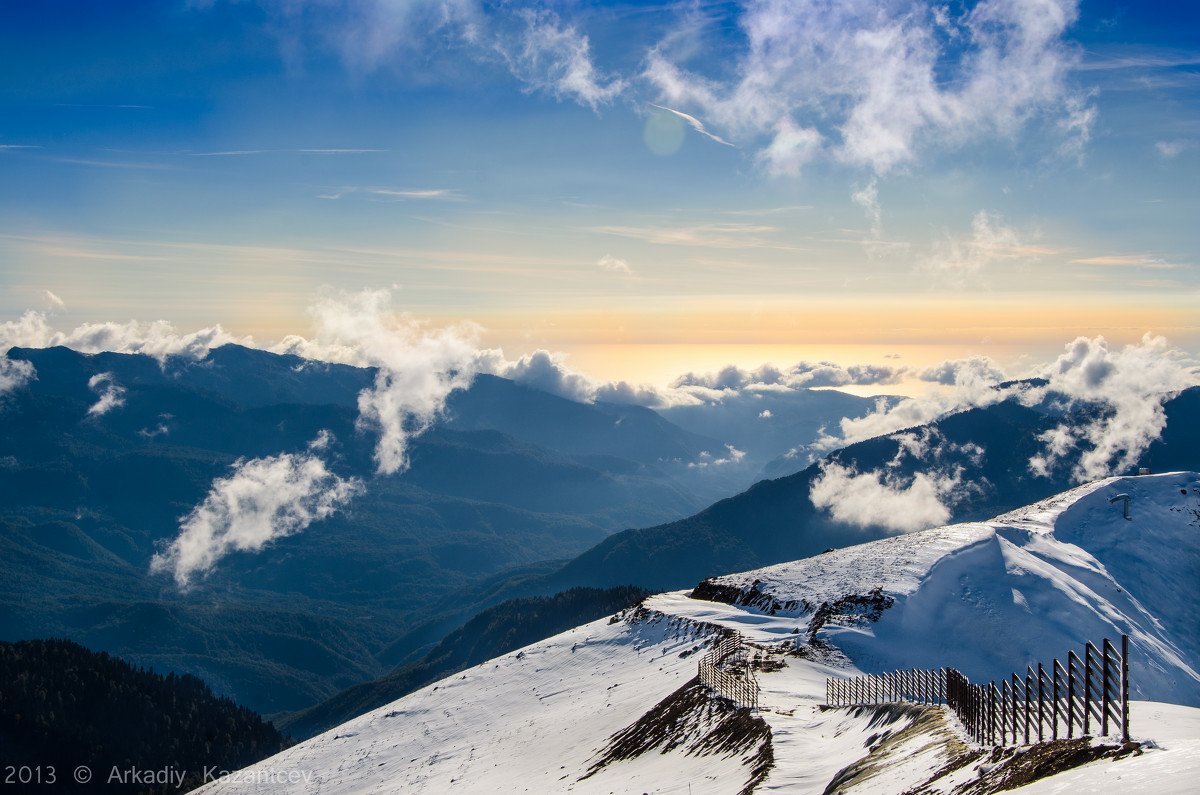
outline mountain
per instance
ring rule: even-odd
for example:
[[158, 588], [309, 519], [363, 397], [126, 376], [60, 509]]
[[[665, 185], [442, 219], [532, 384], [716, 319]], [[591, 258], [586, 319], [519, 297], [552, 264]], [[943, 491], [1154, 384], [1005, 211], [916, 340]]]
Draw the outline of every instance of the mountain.
[[[184, 792], [204, 782], [204, 770], [234, 770], [282, 750], [289, 742], [269, 723], [251, 711], [213, 693], [203, 682], [193, 676], [160, 675], [62, 639], [0, 643], [0, 770], [9, 777], [8, 784], [31, 784], [31, 792], [44, 788], [58, 792]], [[146, 782], [111, 778], [111, 771], [165, 773], [161, 780]], [[93, 776], [89, 787], [76, 776], [81, 765]]]
[[[367, 792], [693, 792], [985, 793], [1034, 781], [1034, 791], [1190, 791], [1200, 765], [1200, 631], [1193, 594], [1200, 572], [1200, 474], [1186, 472], [1101, 480], [987, 521], [946, 526], [852, 546], [814, 557], [705, 581], [694, 589], [651, 596], [637, 608], [585, 625], [439, 681], [248, 768], [245, 775], [272, 769], [302, 769], [313, 774], [306, 786], [281, 786], [278, 791]], [[984, 683], [1121, 633], [1130, 636], [1131, 748], [1121, 749], [1118, 734], [1037, 744], [1016, 750], [975, 748], [944, 709], [903, 704], [824, 709], [826, 679], [918, 667], [952, 667]], [[753, 667], [759, 688], [758, 708], [741, 708], [697, 679], [697, 660], [736, 630], [734, 666]], [[211, 784], [204, 793], [251, 792], [253, 786], [230, 780]], [[1118, 494], [1131, 497], [1131, 519], [1124, 517]]]
[[[839, 521], [813, 505], [809, 492], [822, 473], [821, 462], [788, 477], [760, 482], [739, 495], [721, 500], [692, 517], [649, 528], [628, 530], [611, 535], [555, 573], [544, 577], [536, 587], [551, 591], [575, 585], [601, 586], [629, 583], [655, 590], [683, 587], [705, 577], [818, 554], [828, 548], [883, 537], [890, 531], [883, 527], [860, 527]], [[825, 460], [862, 472], [885, 470], [902, 479], [936, 467], [943, 472], [957, 472], [962, 485], [947, 497], [950, 518], [955, 521], [977, 520], [1040, 499], [1070, 486], [1070, 466], [1061, 467], [1050, 477], [1038, 477], [1029, 471], [1028, 460], [1043, 448], [1037, 436], [1063, 419], [1044, 410], [1009, 400], [983, 408], [974, 408], [923, 426], [856, 443], [830, 454]], [[1165, 403], [1167, 425], [1141, 460], [1157, 470], [1200, 468], [1200, 388], [1191, 388]], [[925, 449], [922, 456], [908, 454], [916, 439]]]
[[[374, 435], [355, 428], [357, 392], [374, 381], [373, 370], [321, 363], [226, 345], [199, 360], [105, 353], [87, 356], [65, 348], [11, 349], [8, 357], [33, 363], [37, 378], [0, 401], [0, 640], [64, 636], [150, 667], [201, 676], [217, 690], [266, 713], [302, 709], [394, 667], [378, 655], [429, 620], [429, 607], [500, 574], [567, 560], [616, 530], [689, 515], [709, 499], [689, 483], [686, 463], [715, 443], [679, 429], [646, 409], [579, 404], [487, 375], [452, 398], [446, 419], [411, 443], [409, 472], [384, 478], [374, 474]], [[255, 554], [233, 554], [183, 594], [165, 577], [147, 576], [151, 555], [178, 532], [180, 519], [203, 500], [215, 478], [228, 477], [237, 461], [305, 451], [322, 430], [332, 433], [327, 465], [338, 477], [362, 479], [366, 489], [345, 510]], [[89, 380], [104, 374], [123, 390], [121, 404], [100, 415], [88, 413], [99, 397]]]
[[[787, 475], [804, 467], [804, 458], [795, 457], [795, 450], [816, 440], [823, 430], [835, 428], [842, 417], [859, 417], [877, 409], [881, 404], [887, 408], [900, 399], [888, 396], [866, 398], [830, 389], [781, 389], [774, 390], [729, 392], [697, 404], [673, 406], [657, 409], [658, 413], [682, 429], [721, 439], [743, 452], [757, 477]], [[791, 470], [769, 472], [762, 469], [770, 464], [779, 471], [791, 465]]]
[[292, 736], [303, 738], [311, 736], [392, 701], [438, 679], [574, 627], [631, 607], [650, 594], [640, 589], [624, 587], [604, 590], [577, 588], [549, 597], [529, 597], [510, 600], [482, 611], [443, 639], [419, 661], [402, 666], [380, 679], [351, 687], [326, 701], [280, 720], [280, 726]]

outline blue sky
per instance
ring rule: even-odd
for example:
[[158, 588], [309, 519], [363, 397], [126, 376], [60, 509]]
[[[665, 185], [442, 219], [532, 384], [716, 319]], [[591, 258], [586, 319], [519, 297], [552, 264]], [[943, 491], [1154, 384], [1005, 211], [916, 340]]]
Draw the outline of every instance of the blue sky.
[[472, 319], [488, 328], [486, 340], [515, 354], [536, 347], [570, 351], [616, 378], [637, 359], [621, 345], [745, 346], [743, 366], [795, 348], [1008, 345], [1007, 351], [1058, 348], [1078, 333], [1131, 340], [1153, 330], [1194, 351], [1200, 344], [1196, 183], [1200, 166], [1200, 17], [1194, 4], [994, 0], [985, 3], [793, 2], [637, 4], [296, 0], [224, 2], [49, 2], [0, 4], [0, 317], [50, 309], [62, 326], [98, 320], [166, 319], [184, 328], [213, 324], [264, 340], [306, 330], [313, 297], [328, 289], [392, 288], [398, 306], [437, 320]]

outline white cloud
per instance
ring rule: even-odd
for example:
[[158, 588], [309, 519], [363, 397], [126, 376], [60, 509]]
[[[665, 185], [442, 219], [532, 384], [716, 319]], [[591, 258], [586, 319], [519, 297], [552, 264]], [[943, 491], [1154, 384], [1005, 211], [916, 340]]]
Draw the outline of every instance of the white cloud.
[[116, 382], [113, 373], [101, 373], [91, 377], [88, 382], [88, 387], [98, 395], [98, 401], [88, 408], [88, 416], [100, 416], [115, 408], [125, 405], [124, 395], [126, 390]]
[[409, 439], [426, 431], [442, 411], [446, 397], [454, 390], [468, 387], [475, 372], [477, 327], [469, 323], [434, 329], [408, 315], [391, 312], [389, 291], [367, 291], [361, 293], [329, 295], [311, 308], [317, 332], [313, 341], [294, 336], [286, 338], [272, 350], [318, 359], [378, 367], [373, 388], [363, 390], [358, 396], [359, 428], [375, 430], [380, 435], [374, 454], [379, 474], [393, 474], [408, 468], [407, 450]]
[[843, 365], [832, 362], [813, 362], [802, 361], [782, 369], [769, 365], [763, 365], [754, 370], [745, 370], [732, 364], [712, 373], [687, 373], [675, 379], [670, 386], [680, 389], [699, 388], [709, 390], [739, 390], [775, 386], [792, 389], [854, 385], [882, 385], [898, 383], [906, 373], [906, 368], [885, 365], [863, 364]]
[[[0, 354], [0, 397], [8, 393], [24, 386], [30, 381], [36, 379], [36, 372], [34, 366], [29, 361], [9, 359], [5, 354]], [[0, 348], [7, 348], [8, 346], [0, 344]]]
[[[697, 108], [705, 117], [741, 138], [759, 137], [786, 151], [779, 132], [789, 124], [806, 131], [802, 145], [810, 157], [819, 149], [844, 161], [884, 174], [914, 162], [922, 149], [955, 147], [992, 136], [1012, 137], [1037, 114], [1061, 119], [1062, 133], [1073, 141], [1085, 140], [1094, 120], [1094, 109], [1067, 85], [1067, 76], [1080, 56], [1062, 37], [1078, 15], [1077, 0], [985, 0], [962, 10], [898, 0], [851, 2], [836, 0], [750, 0], [738, 20], [746, 43], [731, 69], [732, 79], [710, 79], [681, 65], [692, 52], [676, 51], [670, 36], [649, 54], [643, 76], [663, 101], [675, 107]], [[764, 154], [764, 164], [775, 165], [778, 158]]]
[[1004, 380], [1005, 376], [999, 365], [989, 357], [978, 355], [957, 359], [947, 360], [923, 369], [917, 373], [919, 379], [944, 385], [966, 384], [992, 386]]
[[738, 449], [731, 444], [725, 444], [726, 454], [717, 456], [708, 451], [702, 451], [699, 455], [697, 461], [687, 463], [688, 468], [697, 469], [703, 469], [713, 467], [721, 467], [740, 464], [745, 458], [746, 452]]
[[477, 353], [474, 365], [478, 371], [496, 375], [576, 402], [589, 403], [598, 401], [654, 407], [699, 403], [696, 399], [679, 390], [660, 390], [648, 385], [633, 384], [625, 381], [598, 381], [569, 368], [562, 355], [539, 349], [516, 360], [508, 360], [501, 349], [485, 349]]
[[872, 178], [866, 185], [854, 191], [851, 196], [852, 201], [863, 209], [869, 223], [870, 232], [872, 237], [878, 239], [882, 234], [882, 210], [878, 197], [878, 179]]
[[816, 157], [820, 150], [823, 136], [815, 128], [798, 126], [789, 118], [784, 117], [776, 125], [770, 143], [757, 154], [757, 159], [771, 176], [798, 177], [803, 167]]
[[824, 432], [812, 446], [812, 450], [823, 451], [835, 449], [863, 440], [926, 424], [948, 414], [980, 406], [987, 406], [1023, 392], [1026, 388], [1020, 384], [1005, 389], [995, 387], [1003, 378], [1003, 372], [987, 357], [975, 356], [934, 365], [916, 373], [922, 380], [953, 386], [951, 391], [931, 391], [922, 396], [906, 398], [892, 405], [884, 398], [877, 399], [875, 409], [862, 417], [840, 419], [838, 436]]
[[570, 98], [595, 110], [598, 106], [609, 103], [625, 89], [627, 84], [624, 80], [606, 77], [599, 73], [592, 61], [588, 36], [579, 32], [574, 26], [563, 23], [556, 14], [550, 11], [521, 10], [519, 14], [525, 22], [525, 29], [515, 46], [503, 42], [499, 48], [514, 75], [527, 84], [531, 90], [545, 91], [559, 98]]
[[773, 417], [772, 413], [769, 409], [765, 409], [759, 413], [758, 416], [761, 419], [769, 419]]
[[825, 462], [810, 489], [810, 499], [816, 508], [827, 511], [838, 521], [864, 528], [880, 527], [892, 532], [912, 532], [946, 524], [951, 517], [946, 502], [948, 497], [960, 484], [960, 474], [917, 473], [907, 482], [892, 472], [878, 469], [860, 473], [853, 467], [844, 466], [836, 462]]
[[274, 540], [301, 532], [313, 522], [328, 518], [361, 490], [361, 483], [355, 479], [344, 479], [329, 471], [324, 462], [311, 451], [305, 453], [285, 454], [235, 462], [231, 475], [214, 481], [205, 499], [181, 520], [179, 535], [151, 558], [151, 573], [170, 572], [180, 588], [186, 588], [195, 576], [209, 573], [221, 559], [233, 551], [258, 552]]
[[986, 270], [1000, 263], [1030, 261], [1049, 252], [1047, 248], [1023, 242], [1017, 230], [1005, 224], [1003, 219], [980, 209], [973, 218], [970, 237], [962, 238], [947, 235], [935, 242], [931, 254], [924, 263], [924, 267], [933, 272], [950, 286], [963, 287], [975, 285]]
[[631, 268], [625, 260], [608, 254], [606, 254], [597, 261], [597, 267], [610, 272], [626, 274], [632, 274], [633, 272]]
[[698, 119], [693, 116], [671, 108], [655, 104], [650, 102], [650, 106], [671, 114], [682, 120], [698, 133], [719, 144], [736, 148], [735, 145], [708, 131], [705, 125]]
[[62, 331], [52, 328], [45, 313], [29, 310], [16, 320], [0, 323], [0, 348], [5, 349], [12, 346], [36, 348], [64, 346], [83, 353], [113, 352], [146, 354], [163, 362], [167, 356], [177, 355], [203, 359], [212, 348], [231, 343], [253, 346], [253, 339], [249, 337], [237, 337], [224, 331], [219, 324], [181, 335], [170, 322], [164, 321], [145, 322], [133, 320], [123, 323], [108, 322], [82, 324], [69, 331]]
[[60, 309], [65, 307], [65, 302], [60, 297], [50, 290], [47, 289], [42, 291], [47, 302], [54, 307]]
[[761, 224], [739, 223], [709, 223], [690, 226], [630, 226], [612, 225], [595, 228], [597, 232], [631, 238], [662, 245], [694, 246], [712, 248], [788, 248], [773, 241], [770, 236], [778, 231], [777, 227]]
[[1090, 338], [1080, 337], [1067, 345], [1063, 354], [1043, 372], [1048, 381], [1047, 391], [1066, 396], [1070, 404], [1082, 403], [1098, 406], [1103, 415], [1082, 423], [1064, 422], [1039, 437], [1046, 447], [1029, 461], [1030, 469], [1037, 474], [1048, 475], [1069, 454], [1078, 450], [1080, 455], [1072, 470], [1073, 479], [1083, 482], [1130, 469], [1165, 427], [1166, 418], [1162, 403], [1197, 381], [1195, 372], [1187, 367], [1185, 354], [1171, 346], [1165, 338], [1148, 334], [1138, 343], [1114, 351], [1103, 337]]
[[1058, 149], [1059, 154], [1080, 164], [1083, 162], [1091, 136], [1092, 130], [1098, 117], [1098, 109], [1088, 101], [1090, 97], [1073, 96], [1068, 98], [1066, 105], [1066, 115], [1058, 121], [1058, 126], [1063, 135], [1063, 140]]
[[1180, 268], [1178, 264], [1170, 263], [1159, 257], [1148, 254], [1110, 254], [1069, 260], [1073, 264], [1104, 267], [1123, 267], [1168, 270]]
[[1172, 141], [1160, 141], [1155, 144], [1155, 148], [1164, 159], [1174, 159], [1192, 146], [1192, 142], [1185, 140], [1174, 140]]

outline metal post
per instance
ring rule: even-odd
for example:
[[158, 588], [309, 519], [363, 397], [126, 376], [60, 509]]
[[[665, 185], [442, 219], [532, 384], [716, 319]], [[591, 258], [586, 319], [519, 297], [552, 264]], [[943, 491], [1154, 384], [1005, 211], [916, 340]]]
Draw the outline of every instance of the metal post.
[[1122, 737], [1122, 741], [1126, 744], [1130, 743], [1128, 697], [1129, 693], [1128, 672], [1128, 635], [1123, 634], [1121, 640], [1121, 668], [1120, 672], [1121, 680]]

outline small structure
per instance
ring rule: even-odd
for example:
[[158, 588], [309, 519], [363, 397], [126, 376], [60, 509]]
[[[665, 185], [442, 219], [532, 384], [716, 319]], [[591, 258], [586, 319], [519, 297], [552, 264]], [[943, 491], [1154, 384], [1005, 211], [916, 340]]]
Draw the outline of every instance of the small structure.
[[1130, 508], [1131, 498], [1129, 494], [1125, 493], [1121, 493], [1114, 496], [1109, 499], [1110, 504], [1114, 504], [1118, 501], [1123, 501], [1123, 506], [1124, 518], [1127, 520], [1132, 520]]

